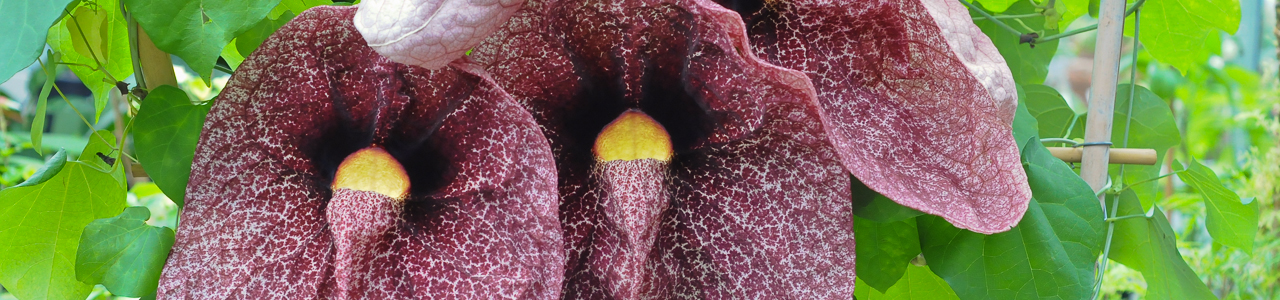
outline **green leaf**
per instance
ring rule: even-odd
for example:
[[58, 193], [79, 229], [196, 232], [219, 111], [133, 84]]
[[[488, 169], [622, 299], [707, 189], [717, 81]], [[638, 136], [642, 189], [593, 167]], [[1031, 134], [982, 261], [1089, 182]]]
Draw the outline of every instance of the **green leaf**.
[[1179, 173], [1179, 178], [1201, 194], [1205, 199], [1207, 219], [1206, 224], [1207, 230], [1215, 242], [1242, 250], [1248, 254], [1252, 255], [1254, 242], [1254, 238], [1258, 231], [1259, 217], [1259, 209], [1257, 201], [1251, 200], [1247, 203], [1243, 203], [1237, 194], [1224, 186], [1213, 171], [1197, 161], [1193, 160], [1184, 172]]
[[[1163, 211], [1155, 206], [1150, 218], [1128, 218], [1115, 221], [1115, 228], [1109, 258], [1121, 263], [1142, 273], [1147, 285], [1146, 299], [1217, 299], [1214, 295], [1183, 259], [1176, 246], [1177, 239]], [[1139, 215], [1144, 213], [1141, 205], [1132, 191], [1128, 190], [1121, 193], [1117, 216]], [[1111, 205], [1112, 199], [1107, 199], [1108, 205]]]
[[[1012, 127], [1013, 134], [1015, 141], [1024, 141], [1033, 138], [1039, 138], [1039, 121], [1028, 110], [1028, 104], [1026, 101], [1027, 96], [1022, 86], [1017, 86], [1017, 90], [1019, 99], [1018, 105]], [[1023, 148], [1023, 144], [1018, 142], [1017, 146], [1021, 151]]]
[[237, 52], [247, 57], [254, 51], [269, 37], [281, 27], [293, 18], [295, 14], [291, 12], [286, 12], [277, 19], [264, 18], [258, 22], [248, 30], [236, 38], [236, 44]]
[[884, 223], [900, 221], [922, 215], [923, 213], [901, 205], [869, 188], [855, 177], [851, 176], [852, 200], [853, 211], [856, 216], [870, 220]]
[[132, 193], [138, 198], [145, 198], [153, 196], [160, 195], [163, 193], [159, 188], [159, 187], [152, 182], [140, 182], [134, 184], [130, 191]]
[[185, 92], [172, 86], [161, 86], [150, 92], [140, 108], [136, 117], [134, 135], [137, 158], [145, 170], [165, 194], [181, 207], [190, 174], [194, 153], [206, 116], [211, 108], [212, 102], [197, 105], [191, 103]]
[[1026, 95], [1023, 99], [1026, 104], [1028, 112], [1039, 121], [1039, 136], [1049, 138], [1060, 138], [1068, 136], [1068, 130], [1076, 114], [1056, 89], [1048, 86], [1036, 84], [1027, 84], [1019, 86], [1025, 91]]
[[[237, 47], [224, 47], [220, 55], [227, 63], [232, 70], [238, 70], [239, 65], [242, 64], [245, 59], [243, 55], [239, 53]], [[234, 38], [230, 44], [236, 44], [237, 41]]]
[[283, 0], [268, 13], [267, 17], [254, 24], [252, 28], [240, 35], [230, 43], [235, 47], [225, 47], [220, 55], [225, 59], [234, 71], [263, 41], [298, 14], [312, 7], [324, 5], [332, 5], [333, 1], [325, 0]]
[[904, 280], [899, 281], [883, 293], [872, 289], [863, 280], [863, 276], [857, 277], [855, 292], [857, 299], [862, 300], [898, 299], [915, 300], [941, 300], [960, 299], [947, 283], [936, 275], [926, 266], [908, 265], [905, 270]]
[[44, 46], [48, 29], [53, 24], [60, 18], [65, 8], [72, 0], [0, 0], [0, 32], [5, 33], [5, 41], [0, 44], [0, 82], [8, 81], [13, 75], [29, 66], [40, 56]]
[[211, 82], [213, 66], [222, 50], [232, 39], [248, 30], [265, 17], [280, 0], [123, 0], [131, 12], [155, 43], [158, 48], [181, 58], [207, 83]]
[[52, 178], [61, 171], [67, 161], [67, 155], [65, 149], [61, 149], [48, 159], [46, 163], [29, 178], [25, 181], [12, 187], [18, 187], [31, 186], [45, 182]]
[[[1204, 63], [1212, 48], [1219, 48], [1221, 44], [1216, 37], [1219, 29], [1233, 35], [1236, 31], [1241, 17], [1240, 6], [1238, 0], [1163, 0], [1146, 2], [1140, 12], [1141, 24], [1139, 40], [1150, 54], [1159, 61], [1174, 66], [1184, 75], [1195, 66]], [[1133, 18], [1126, 18], [1126, 29], [1133, 28]], [[1127, 30], [1126, 34], [1132, 36], [1132, 32]]]
[[[95, 219], [111, 217], [119, 213], [125, 206], [125, 184], [123, 168], [116, 164], [113, 168], [103, 169], [93, 161], [84, 161], [67, 162], [61, 171], [45, 182], [31, 186], [15, 187], [0, 191], [0, 229], [0, 265], [0, 284], [21, 299], [85, 299], [93, 286], [79, 281], [75, 277], [76, 254], [83, 228]], [[110, 140], [104, 145], [100, 139], [92, 139], [84, 152], [94, 151], [115, 141], [108, 132], [99, 131]]]
[[858, 278], [880, 291], [886, 291], [902, 277], [911, 260], [920, 253], [920, 243], [915, 219], [908, 219], [887, 223], [882, 223], [856, 217], [854, 222], [856, 245], [856, 261], [859, 274]]
[[[984, 18], [978, 18], [973, 21], [991, 40], [1005, 60], [1016, 82], [1022, 84], [1038, 84], [1043, 82], [1048, 72], [1048, 65], [1058, 47], [1058, 40], [1037, 44], [1033, 49], [1030, 44], [1020, 44], [1020, 37], [1010, 33], [1001, 28], [996, 24]], [[1002, 21], [1014, 27], [1025, 31], [1022, 25], [1044, 37], [1058, 33], [1057, 29], [1045, 29], [1045, 16], [1032, 17], [1015, 19], [1006, 19]], [[1037, 13], [1037, 9], [1028, 1], [1016, 1], [1003, 13], [1011, 15]], [[984, 7], [990, 8], [987, 3], [983, 2]]]
[[[1020, 2], [1016, 0], [975, 0], [982, 5], [982, 7], [992, 12], [997, 13], [1005, 13], [1008, 8], [1009, 10], [1011, 5], [1015, 5], [1015, 2]], [[1010, 12], [1006, 14], [1015, 14]]]
[[934, 272], [946, 280], [962, 299], [1031, 299], [1035, 298], [1082, 299], [1091, 297], [1095, 259], [1102, 251], [1104, 228], [1101, 208], [1090, 187], [1085, 183], [1063, 162], [1053, 157], [1035, 139], [1026, 142], [1023, 156], [1033, 197], [1021, 222], [1009, 231], [988, 236], [956, 228], [944, 220], [934, 216], [917, 217], [923, 254]]
[[[1169, 105], [1145, 87], [1122, 84], [1117, 87], [1112, 130], [1112, 147], [1145, 148], [1156, 149], [1158, 162], [1162, 162], [1168, 149], [1181, 143], [1181, 136]], [[1143, 202], [1143, 207], [1148, 208], [1161, 196], [1158, 181], [1151, 181], [1136, 185], [1132, 184], [1160, 176], [1161, 165], [1125, 165], [1124, 181], [1126, 185], [1131, 187]], [[1129, 114], [1129, 95], [1130, 87], [1134, 87], [1133, 96], [1132, 118], [1128, 132], [1128, 143], [1125, 142], [1125, 132]], [[1120, 182], [1119, 166], [1112, 165], [1109, 171], [1113, 181]]]
[[56, 81], [57, 67], [61, 60], [61, 54], [50, 51], [48, 55], [48, 61], [44, 64], [43, 69], [45, 76], [45, 81], [42, 86], [41, 91], [37, 99], [37, 107], [30, 130], [32, 148], [38, 154], [42, 154], [42, 143], [47, 111], [47, 100]]
[[174, 232], [171, 228], [150, 226], [145, 223], [151, 215], [147, 207], [127, 207], [123, 213], [115, 217], [93, 221], [84, 229], [76, 259], [76, 277], [83, 282], [92, 284], [101, 283], [116, 296], [141, 297], [155, 293], [163, 267], [174, 241]]
[[[1046, 28], [1058, 30], [1066, 28], [1076, 19], [1088, 13], [1089, 0], [1057, 0], [1054, 4], [1054, 9], [1057, 13], [1057, 17], [1046, 19]], [[1040, 3], [1044, 4], [1045, 0]]]
[[47, 40], [50, 46], [63, 54], [62, 58], [65, 62], [70, 63], [69, 67], [93, 93], [95, 106], [94, 122], [100, 119], [102, 111], [107, 107], [110, 93], [116, 90], [116, 80], [123, 80], [133, 74], [131, 53], [127, 28], [127, 21], [120, 12], [118, 0], [86, 0], [73, 10], [72, 14], [64, 18], [49, 29]]
[[282, 0], [276, 7], [272, 9], [268, 15], [268, 18], [274, 19], [278, 19], [286, 12], [292, 12], [295, 16], [312, 7], [324, 5], [333, 5], [335, 2], [328, 0]]

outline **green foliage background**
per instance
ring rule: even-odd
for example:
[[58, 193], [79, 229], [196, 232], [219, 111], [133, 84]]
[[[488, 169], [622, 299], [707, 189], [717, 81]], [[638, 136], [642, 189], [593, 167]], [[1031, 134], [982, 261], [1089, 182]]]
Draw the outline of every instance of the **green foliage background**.
[[[1142, 0], [1138, 16], [1127, 19], [1126, 40], [1112, 136], [1116, 147], [1157, 149], [1158, 166], [1113, 166], [1104, 208], [1073, 165], [1052, 157], [1046, 148], [1082, 142], [1085, 96], [1073, 77], [1092, 61], [1095, 4], [1087, 0], [974, 0], [971, 16], [1004, 57], [1019, 87], [1019, 110], [1013, 126], [1034, 198], [1019, 225], [1006, 233], [984, 235], [959, 229], [943, 220], [898, 205], [854, 181], [855, 232], [858, 242], [857, 299], [1062, 299], [1144, 297], [1150, 299], [1276, 299], [1280, 294], [1280, 92], [1276, 77], [1280, 67], [1273, 56], [1251, 64], [1240, 59], [1241, 50], [1275, 53], [1275, 39], [1267, 34], [1256, 50], [1242, 48], [1240, 0]], [[0, 32], [6, 32], [6, 43], [0, 44], [0, 79], [27, 71], [31, 99], [12, 99], [2, 92], [0, 125], [0, 269], [0, 299], [67, 299], [153, 296], [158, 275], [172, 243], [196, 141], [205, 115], [230, 74], [273, 32], [308, 7], [335, 4], [327, 0], [82, 0], [46, 1], [0, 0]], [[149, 87], [149, 96], [118, 90], [119, 81], [135, 87], [137, 27], [146, 29], [156, 46], [174, 56], [179, 87]], [[1031, 44], [1021, 42], [1030, 32], [1038, 37]], [[81, 84], [88, 94], [66, 89]], [[131, 177], [141, 170], [151, 177]], [[978, 9], [995, 16], [984, 19]], [[128, 167], [140, 161], [143, 170]]]

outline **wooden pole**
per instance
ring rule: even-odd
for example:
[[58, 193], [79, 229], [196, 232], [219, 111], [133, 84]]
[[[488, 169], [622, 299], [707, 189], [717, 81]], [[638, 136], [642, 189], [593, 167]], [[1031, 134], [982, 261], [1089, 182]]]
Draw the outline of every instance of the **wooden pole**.
[[[1109, 150], [1109, 164], [1128, 164], [1155, 165], [1157, 162], [1157, 153], [1155, 149], [1123, 148], [1113, 148]], [[1083, 154], [1084, 149], [1073, 147], [1047, 147], [1051, 155], [1066, 162], [1082, 162]]]
[[[1085, 140], [1080, 175], [1097, 193], [1107, 186], [1109, 152], [1113, 118], [1114, 103], [1117, 85], [1118, 67], [1125, 14], [1125, 0], [1101, 0], [1099, 11], [1099, 24], [1097, 35], [1088, 106], [1088, 119], [1085, 130]], [[1103, 199], [1104, 195], [1099, 197], [1099, 201]]]
[[145, 87], [149, 90], [155, 89], [161, 85], [170, 85], [178, 88], [178, 83], [169, 54], [157, 48], [143, 29], [139, 26], [137, 31], [138, 35], [138, 48], [141, 67], [144, 74], [145, 82]]

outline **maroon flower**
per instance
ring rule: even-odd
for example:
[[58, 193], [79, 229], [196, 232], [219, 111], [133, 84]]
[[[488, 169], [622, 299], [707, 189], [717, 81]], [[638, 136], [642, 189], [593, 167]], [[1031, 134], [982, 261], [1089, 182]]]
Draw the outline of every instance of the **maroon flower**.
[[[372, 51], [351, 24], [355, 8], [319, 7], [303, 13], [266, 41], [239, 69], [210, 112], [197, 151], [175, 247], [164, 270], [159, 291], [161, 298], [394, 299], [428, 299], [454, 297], [555, 298], [561, 293], [564, 254], [556, 207], [555, 169], [549, 147], [529, 115], [479, 69], [461, 61], [436, 72], [391, 62]], [[340, 164], [361, 164], [347, 156], [361, 150], [373, 153], [374, 168], [395, 176], [398, 164], [409, 184], [406, 195], [334, 180]], [[395, 159], [379, 158], [378, 151]]]
[[[722, 3], [742, 10], [741, 15], [709, 1], [691, 0], [605, 1], [530, 1], [471, 55], [535, 117], [553, 146], [559, 171], [562, 221], [568, 252], [564, 298], [732, 298], [746, 296], [797, 298], [846, 298], [853, 290], [854, 255], [849, 174], [902, 204], [944, 217], [963, 228], [986, 233], [1008, 230], [1021, 218], [1030, 195], [1009, 126], [1016, 106], [1016, 92], [1005, 63], [960, 4], [945, 0], [907, 1], [794, 1]], [[609, 161], [591, 151], [602, 129], [620, 115], [634, 111], [646, 113], [668, 131], [675, 155], [668, 160]]]
[[[245, 63], [211, 113], [197, 154], [183, 226], [161, 288], [162, 295], [349, 297], [694, 298], [847, 298], [853, 292], [855, 260], [849, 174], [901, 204], [944, 217], [959, 227], [986, 233], [1005, 231], [1021, 218], [1030, 195], [1010, 129], [1017, 94], [1003, 60], [958, 3], [946, 0], [798, 1], [623, 0], [531, 0], [515, 11], [512, 1], [418, 1], [400, 16], [430, 15], [427, 22], [360, 17], [360, 33], [351, 24], [353, 8], [313, 9], [283, 28]], [[361, 149], [384, 150], [404, 167], [412, 189], [401, 203], [394, 192], [374, 193], [330, 183], [346, 156]], [[453, 60], [438, 72], [394, 63], [372, 52], [366, 41], [390, 58], [432, 69]], [[362, 5], [389, 12], [387, 4], [371, 0]], [[453, 59], [476, 43], [469, 58]], [[558, 229], [553, 204], [559, 192]]]

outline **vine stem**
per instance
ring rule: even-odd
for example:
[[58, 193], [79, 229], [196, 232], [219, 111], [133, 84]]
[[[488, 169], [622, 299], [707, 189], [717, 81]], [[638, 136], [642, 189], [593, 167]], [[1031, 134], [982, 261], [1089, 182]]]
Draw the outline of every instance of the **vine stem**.
[[[1031, 44], [1048, 42], [1086, 32], [1092, 31], [1097, 29], [1099, 25], [1097, 24], [1094, 24], [1073, 30], [1067, 32], [1036, 39], [1030, 42]], [[1147, 0], [1138, 0], [1124, 12], [1126, 16], [1134, 14], [1145, 2]]]
[[1023, 33], [1017, 30], [1001, 21], [997, 18], [991, 15], [985, 11], [964, 0], [957, 0], [966, 6], [970, 9], [977, 12], [985, 18], [991, 21], [996, 24], [1000, 27], [1009, 32], [1017, 36], [1021, 36]]
[[228, 74], [232, 74], [234, 71], [231, 69], [227, 67], [215, 64], [214, 67], [214, 69]]
[[[1132, 52], [1133, 57], [1130, 69], [1130, 80], [1124, 136], [1121, 142], [1122, 147], [1127, 147], [1133, 117], [1132, 113], [1134, 104], [1133, 100], [1136, 86], [1138, 38], [1140, 33], [1140, 13], [1138, 9], [1144, 0], [1139, 0], [1133, 8], [1134, 20], [1134, 30]], [[1094, 291], [1093, 299], [1098, 299], [1101, 295], [1101, 290], [1109, 258], [1109, 254], [1114, 236], [1115, 222], [1116, 221], [1134, 216], [1117, 217], [1120, 196], [1117, 192], [1113, 197], [1111, 209], [1103, 208], [1108, 215], [1106, 219], [1108, 228], [1105, 240], [1104, 250], [1102, 255]], [[1118, 170], [1120, 181], [1121, 191], [1129, 188], [1133, 185], [1124, 185], [1125, 166], [1121, 165]], [[1123, 19], [1121, 19], [1121, 29], [1123, 29]], [[1161, 177], [1177, 173], [1172, 172]], [[1104, 175], [1107, 170], [1103, 169]], [[1146, 182], [1145, 180], [1137, 184]]]
[[[999, 19], [1016, 19], [1043, 16], [1042, 14], [1036, 13], [1029, 14], [1007, 15], [1002, 15], [992, 16], [992, 18]], [[985, 18], [971, 18], [975, 21], [985, 19]]]
[[1135, 215], [1117, 216], [1115, 217], [1107, 218], [1103, 221], [1110, 223], [1114, 223], [1114, 222], [1126, 219], [1137, 218], [1145, 218], [1149, 217], [1145, 214], [1137, 214]]

